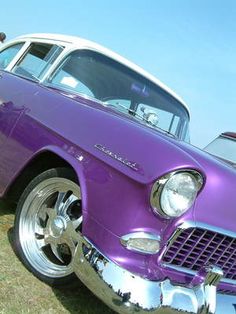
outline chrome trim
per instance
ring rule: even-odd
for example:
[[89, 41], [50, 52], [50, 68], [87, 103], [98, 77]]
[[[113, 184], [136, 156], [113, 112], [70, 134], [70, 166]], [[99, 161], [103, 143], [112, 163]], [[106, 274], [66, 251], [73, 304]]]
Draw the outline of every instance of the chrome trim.
[[4, 50], [12, 46], [13, 45], [23, 43], [23, 46], [21, 48], [14, 57], [8, 65], [4, 70], [4, 71], [13, 73], [12, 72], [13, 67], [16, 65], [16, 64], [24, 55], [30, 45], [30, 42], [27, 40], [20, 40], [13, 43], [12, 42], [6, 45], [3, 50]]
[[[194, 276], [197, 274], [197, 271], [191, 270], [187, 268], [178, 266], [165, 263], [162, 263], [164, 264], [160, 264], [165, 268], [175, 270], [179, 272], [180, 272]], [[236, 285], [236, 280], [229, 279], [222, 277], [221, 282], [222, 283], [230, 284], [232, 285]]]
[[204, 273], [202, 274], [203, 273], [198, 274], [203, 277], [204, 277], [204, 281], [205, 285], [211, 285], [217, 287], [223, 275], [223, 273], [222, 269], [216, 266], [214, 266], [210, 265], [212, 266], [208, 266], [204, 269]]
[[85, 99], [88, 100], [95, 102], [105, 107], [106, 107], [106, 104], [102, 101], [96, 98], [80, 92], [74, 90], [68, 87], [68, 88], [59, 84], [51, 83], [50, 81], [46, 81], [47, 82], [43, 83], [44, 85], [44, 86], [55, 89], [59, 90], [62, 94], [64, 91], [64, 95], [70, 98], [75, 99], [79, 96], [80, 97]]
[[[194, 276], [197, 274], [197, 271], [191, 270], [187, 268], [174, 265], [169, 265], [171, 264], [162, 263], [164, 264], [160, 264], [165, 268], [175, 270], [179, 272], [180, 272]], [[230, 284], [234, 285], [236, 284], [236, 280], [229, 279], [222, 277], [221, 282], [222, 283]]]
[[[177, 217], [179, 216], [172, 217], [166, 214], [164, 210], [162, 208], [160, 200], [162, 192], [164, 188], [166, 183], [168, 182], [170, 178], [177, 174], [182, 173], [188, 173], [192, 175], [197, 181], [199, 185], [198, 192], [200, 191], [203, 185], [204, 181], [203, 175], [199, 172], [193, 169], [185, 168], [187, 169], [181, 169], [175, 170], [166, 174], [157, 180], [153, 185], [151, 192], [150, 199], [150, 203], [154, 212], [167, 219], [172, 219]], [[181, 215], [183, 214], [182, 212]]]
[[[40, 81], [44, 85], [50, 87], [55, 88], [79, 95], [83, 96], [84, 98], [84, 94], [75, 91], [69, 88], [68, 89], [61, 86], [58, 86], [49, 82], [58, 69], [63, 66], [63, 64], [69, 55], [74, 51], [81, 51], [86, 50], [101, 54], [102, 55], [113, 60], [114, 61], [126, 67], [139, 74], [154, 82], [156, 86], [161, 87], [165, 92], [170, 94], [170, 91], [160, 86], [160, 84], [155, 83], [151, 77], [144, 75], [135, 69], [134, 64], [133, 65], [128, 62], [129, 64], [124, 63], [123, 61], [117, 59], [118, 55], [112, 57], [109, 53], [103, 52], [99, 49], [93, 48], [88, 45], [82, 45], [79, 47], [75, 47], [69, 43], [67, 44], [70, 46], [65, 48], [63, 53], [58, 62], [52, 64], [52, 65]], [[177, 97], [172, 95], [182, 106], [186, 110], [188, 117], [188, 122], [189, 124], [190, 113], [188, 108], [182, 100]], [[167, 132], [167, 131], [160, 128], [155, 127], [150, 124], [146, 125], [156, 130], [158, 129], [175, 137], [175, 135]], [[88, 96], [88, 98], [101, 104], [104, 106], [107, 104], [93, 97]], [[184, 134], [185, 128], [182, 128], [178, 138], [184, 139]], [[144, 121], [139, 121], [142, 122]]]
[[199, 283], [199, 278], [202, 279], [202, 283], [204, 286], [205, 309], [202, 310], [202, 313], [215, 313], [216, 311], [217, 299], [217, 286], [219, 283], [223, 275], [223, 271], [220, 268], [213, 265], [211, 265], [201, 270], [194, 278], [195, 280], [192, 281], [192, 283], [195, 287], [195, 281], [198, 285]]
[[[21, 214], [18, 221], [18, 231], [17, 236], [23, 253], [26, 260], [34, 270], [41, 275], [53, 279], [65, 277], [73, 273], [73, 265], [72, 261], [76, 250], [76, 245], [78, 241], [77, 228], [81, 227], [82, 223], [82, 212], [78, 212], [78, 216], [68, 215], [68, 209], [72, 207], [76, 203], [81, 200], [81, 191], [79, 186], [71, 180], [60, 177], [53, 177], [44, 180], [36, 185], [32, 191], [27, 196], [22, 205]], [[61, 244], [65, 244], [69, 251], [71, 261], [68, 263], [63, 257], [61, 248]], [[45, 247], [50, 247], [51, 254], [46, 253]]]
[[[217, 294], [216, 289], [222, 274], [221, 270], [213, 266], [204, 269], [196, 275], [196, 279], [190, 287], [173, 283], [168, 279], [161, 281], [151, 281], [129, 272], [116, 264], [99, 252], [93, 244], [89, 240], [81, 236], [79, 241], [74, 260], [74, 270], [79, 278], [91, 291], [111, 308], [118, 313], [123, 314], [137, 313], [142, 314], [148, 313], [157, 314], [167, 313], [174, 314], [180, 313], [185, 314], [222, 314], [222, 309], [227, 308], [227, 314], [235, 314], [234, 306], [232, 296]], [[199, 277], [201, 280], [199, 284]]]
[[234, 238], [236, 238], [236, 232], [235, 232], [228, 230], [215, 226], [204, 223], [198, 222], [196, 222], [188, 220], [177, 226], [177, 230], [175, 231], [171, 237], [171, 243], [168, 243], [168, 247], [173, 241], [173, 239], [177, 238], [175, 236], [176, 231], [178, 233], [189, 228], [199, 228], [222, 234], [223, 235], [228, 236]]
[[[236, 238], [236, 232], [235, 232], [228, 230], [223, 229], [215, 226], [203, 223], [191, 221], [185, 221], [185, 222], [178, 226], [176, 230], [172, 235], [169, 240], [164, 250], [161, 254], [163, 256], [169, 248], [174, 242], [182, 231], [191, 228], [199, 228], [205, 230], [207, 230], [227, 236], [234, 238]], [[160, 264], [165, 268], [171, 269], [185, 273], [191, 275], [196, 275], [197, 271], [194, 271], [184, 267], [169, 264], [165, 263]], [[236, 285], [236, 280], [229, 279], [222, 277], [221, 282], [222, 283]]]
[[[78, 37], [68, 36], [56, 34], [49, 34], [29, 34], [18, 37], [17, 38], [7, 42], [0, 46], [0, 51], [4, 49], [9, 45], [18, 41], [32, 41], [54, 43], [60, 43], [66, 47], [66, 51], [71, 52], [71, 51], [85, 49], [97, 52], [101, 54], [110, 58], [134, 71], [147, 79], [151, 81], [157, 86], [163, 90], [170, 95], [179, 102], [181, 106], [185, 109], [190, 118], [190, 111], [188, 107], [180, 97], [168, 87], [152, 75], [148, 73], [133, 63], [115, 53], [108, 49], [92, 42]], [[43, 81], [48, 77], [46, 74]], [[54, 69], [56, 67], [52, 66]], [[48, 72], [49, 75], [51, 74]]]
[[132, 251], [137, 252], [144, 254], [155, 254], [159, 252], [160, 250], [160, 245], [159, 246], [158, 250], [151, 252], [146, 250], [142, 250], [137, 248], [131, 247], [128, 246], [128, 241], [131, 239], [148, 239], [156, 241], [158, 241], [159, 243], [160, 244], [160, 239], [161, 240], [160, 236], [152, 233], [146, 232], [135, 232], [124, 235], [120, 239], [120, 241], [123, 246], [127, 249]]
[[199, 222], [195, 223], [195, 226], [199, 228], [206, 229], [204, 230], [208, 230], [218, 233], [231, 237], [236, 238], [236, 232], [235, 232], [228, 230], [222, 228], [207, 224], [203, 223], [197, 223]]
[[113, 152], [108, 149], [104, 146], [100, 144], [95, 144], [94, 147], [102, 152], [107, 155], [130, 168], [136, 171], [140, 170], [136, 162], [134, 162], [130, 161], [125, 158], [120, 156], [120, 155]]
[[140, 238], [151, 239], [160, 241], [160, 236], [156, 234], [148, 232], [132, 232], [134, 233], [130, 233], [123, 236], [121, 238], [125, 240], [136, 238]]

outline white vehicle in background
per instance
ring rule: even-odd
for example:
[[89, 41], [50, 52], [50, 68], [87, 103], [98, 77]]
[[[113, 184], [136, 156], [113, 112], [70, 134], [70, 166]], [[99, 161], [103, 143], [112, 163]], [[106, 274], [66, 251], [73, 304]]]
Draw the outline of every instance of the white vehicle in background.
[[209, 144], [206, 146], [204, 150], [213, 155], [220, 158], [229, 163], [233, 166], [236, 167], [236, 132], [226, 132], [221, 134]]

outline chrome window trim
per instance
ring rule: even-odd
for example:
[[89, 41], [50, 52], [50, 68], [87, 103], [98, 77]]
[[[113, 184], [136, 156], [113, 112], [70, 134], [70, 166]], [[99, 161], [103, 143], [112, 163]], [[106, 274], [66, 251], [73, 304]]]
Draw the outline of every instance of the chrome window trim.
[[[165, 255], [166, 252], [176, 239], [180, 233], [184, 230], [191, 228], [199, 228], [205, 230], [207, 230], [224, 235], [224, 236], [228, 236], [236, 239], [236, 232], [235, 232], [211, 225], [199, 222], [189, 221], [185, 221], [184, 223], [180, 224], [170, 238], [165, 248], [161, 253], [161, 256]], [[162, 267], [164, 268], [172, 270], [180, 271], [183, 273], [191, 275], [195, 275], [199, 272], [191, 270], [187, 268], [173, 265], [165, 263], [161, 263]], [[231, 284], [236, 285], [236, 280], [228, 279], [223, 277], [221, 280], [221, 283]]]
[[1, 69], [1, 71], [11, 72], [12, 69], [19, 59], [23, 56], [25, 52], [28, 48], [30, 44], [29, 41], [19, 40], [17, 41], [11, 42], [6, 45], [3, 46], [5, 47], [1, 47], [0, 52], [0, 53], [5, 50], [9, 48], [18, 44], [24, 43], [23, 44], [23, 45], [12, 60], [11, 61], [5, 69]]
[[[69, 55], [75, 51], [86, 50], [93, 51], [101, 54], [101, 53], [98, 49], [94, 49], [90, 47], [85, 45], [81, 45], [80, 47], [76, 47], [71, 44], [67, 45], [66, 44], [64, 50], [60, 55], [55, 61], [48, 71], [41, 80], [40, 83], [44, 84], [46, 86], [52, 86], [56, 87], [55, 85], [50, 83], [49, 81], [51, 77], [55, 72], [62, 64], [66, 59]], [[76, 93], [76, 92], [68, 88], [68, 92], [69, 91], [72, 93]], [[109, 57], [108, 53], [107, 55], [103, 53], [102, 54], [104, 55], [108, 57]], [[84, 97], [84, 94], [78, 93], [80, 95]], [[97, 99], [96, 98], [92, 98], [92, 99], [97, 101]], [[118, 61], [114, 59], [116, 62], [120, 62]], [[59, 88], [63, 90], [63, 88], [61, 87]]]
[[21, 36], [15, 39], [11, 40], [4, 44], [0, 47], [0, 51], [5, 49], [9, 46], [13, 45], [20, 42], [26, 42], [27, 46], [22, 53], [18, 56], [7, 70], [7, 71], [11, 71], [17, 61], [22, 55], [31, 43], [45, 43], [59, 45], [63, 46], [64, 50], [58, 58], [54, 62], [45, 73], [43, 77], [37, 83], [43, 84], [47, 84], [48, 79], [55, 70], [62, 60], [65, 57], [75, 50], [85, 50], [93, 51], [107, 57], [128, 68], [149, 80], [176, 100], [186, 111], [188, 118], [188, 122], [190, 119], [190, 113], [188, 108], [181, 98], [177, 95], [161, 82], [156, 78], [138, 66], [106, 48], [88, 41], [75, 37], [68, 37], [61, 35], [61, 40], [58, 36], [53, 36], [53, 34], [49, 34], [46, 37], [45, 34], [33, 34], [29, 35]]
[[[44, 75], [39, 82], [43, 85], [48, 86], [46, 87], [50, 86], [50, 84], [49, 80], [52, 75], [58, 68], [63, 61], [70, 53], [74, 51], [74, 49], [65, 45], [62, 44], [62, 47], [64, 47], [63, 51], [61, 53], [56, 59], [51, 66], [45, 73]], [[57, 42], [53, 44], [59, 45], [59, 43]], [[55, 85], [52, 85], [51, 83], [52, 88], [54, 86], [55, 88]], [[70, 91], [71, 93], [71, 90]]]
[[28, 41], [27, 41], [20, 50], [9, 64], [7, 68], [5, 69], [8, 71], [13, 73], [12, 70], [19, 60], [24, 56], [28, 49], [31, 43]]
[[[58, 58], [60, 61], [61, 57], [61, 54], [63, 58], [63, 55], [68, 51], [73, 50], [71, 51], [75, 50], [70, 47], [73, 46], [69, 43], [66, 43], [62, 41], [46, 39], [34, 38], [20, 37], [15, 40], [12, 40], [0, 47], [0, 52], [14, 45], [21, 43], [25, 43], [23, 46], [16, 55], [6, 68], [2, 71], [10, 72], [15, 75], [23, 78], [28, 79], [26, 77], [18, 75], [12, 71], [17, 62], [24, 56], [31, 44], [39, 43], [55, 45], [60, 46], [64, 49], [45, 73], [41, 79], [37, 81], [39, 83], [42, 84], [48, 76], [48, 75], [57, 64]], [[32, 80], [32, 81], [36, 82], [36, 81]]]
[[[148, 80], [152, 81], [153, 83], [167, 94], [174, 98], [185, 111], [186, 111], [188, 120], [188, 126], [190, 122], [190, 114], [188, 109], [184, 103], [179, 99], [175, 97], [165, 89], [149, 78], [130, 66], [118, 59], [116, 59], [112, 56], [105, 52], [90, 46], [81, 44], [80, 46], [76, 46], [72, 44], [67, 44], [69, 45], [64, 45], [65, 47], [63, 52], [58, 57], [39, 82], [41, 84], [47, 87], [57, 88], [60, 90], [69, 92], [73, 94], [76, 94], [85, 98], [89, 100], [95, 101], [104, 106], [106, 106], [106, 102], [103, 102], [93, 97], [76, 91], [72, 89], [61, 86], [57, 86], [57, 85], [50, 82], [50, 80], [58, 69], [61, 67], [71, 53], [75, 51], [80, 51], [87, 50], [101, 55], [112, 60], [113, 61], [141, 76]], [[184, 127], [178, 135], [180, 140], [184, 138]], [[166, 132], [166, 131], [160, 128], [156, 128], [155, 126], [148, 125], [148, 127], [156, 130], [160, 130]], [[170, 134], [174, 136], [174, 134]]]
[[61, 91], [59, 92], [65, 92], [65, 94], [67, 97], [69, 93], [70, 94], [69, 97], [73, 98], [71, 99], [78, 97], [76, 96], [83, 98], [87, 100], [93, 101], [100, 104], [101, 105], [105, 107], [107, 107], [106, 103], [98, 99], [91, 96], [87, 95], [86, 94], [74, 91], [69, 88], [64, 87], [60, 85], [49, 83], [51, 82], [44, 82], [46, 83], [41, 83], [46, 87], [53, 88]]
[[[65, 48], [63, 45], [58, 45], [60, 44], [50, 41], [29, 41], [27, 46], [26, 48], [20, 56], [12, 66], [9, 71], [15, 75], [26, 79], [35, 82], [42, 84], [41, 83], [55, 62], [60, 56], [63, 52]], [[62, 49], [62, 51], [48, 68], [45, 72], [41, 79], [33, 79], [29, 77], [13, 72], [14, 69], [18, 62], [21, 62], [25, 57], [33, 44], [34, 45], [36, 44], [45, 44], [53, 46], [61, 47]]]
[[168, 87], [160, 81], [154, 76], [132, 62], [123, 57], [107, 48], [88, 40], [79, 37], [73, 36], [68, 36], [60, 34], [40, 33], [34, 34], [27, 34], [8, 41], [0, 46], [0, 51], [9, 45], [21, 41], [38, 42], [60, 44], [67, 49], [72, 51], [76, 50], [85, 49], [98, 52], [113, 59], [114, 60], [126, 66], [151, 81], [160, 88], [166, 92], [170, 95], [176, 100], [186, 109], [189, 118], [190, 120], [190, 112], [188, 107], [182, 99], [174, 92]]

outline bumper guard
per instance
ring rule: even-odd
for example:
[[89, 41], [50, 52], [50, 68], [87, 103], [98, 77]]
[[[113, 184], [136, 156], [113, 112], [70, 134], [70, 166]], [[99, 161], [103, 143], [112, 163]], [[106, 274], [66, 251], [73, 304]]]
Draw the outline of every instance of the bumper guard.
[[235, 306], [232, 301], [235, 297], [217, 294], [217, 286], [223, 274], [221, 269], [213, 266], [207, 268], [197, 274], [194, 278], [190, 287], [173, 284], [169, 279], [160, 282], [147, 280], [129, 272], [108, 259], [104, 256], [88, 241], [81, 236], [81, 241], [77, 248], [74, 263], [74, 269], [76, 274], [83, 283], [98, 297], [111, 308], [118, 313], [126, 314], [131, 313], [173, 314], [177, 313], [190, 314], [220, 314], [224, 313], [231, 314], [236, 314]]

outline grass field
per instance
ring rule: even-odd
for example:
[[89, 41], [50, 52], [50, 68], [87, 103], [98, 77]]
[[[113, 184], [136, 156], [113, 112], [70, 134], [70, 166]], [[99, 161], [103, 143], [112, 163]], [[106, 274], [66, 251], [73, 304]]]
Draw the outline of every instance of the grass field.
[[78, 281], [78, 286], [68, 289], [59, 290], [48, 286], [41, 282], [25, 269], [14, 253], [12, 247], [12, 230], [14, 218], [14, 211], [5, 202], [0, 202], [0, 313], [3, 314], [25, 313], [44, 314], [70, 313], [93, 314], [115, 314], [100, 301], [86, 288]]

